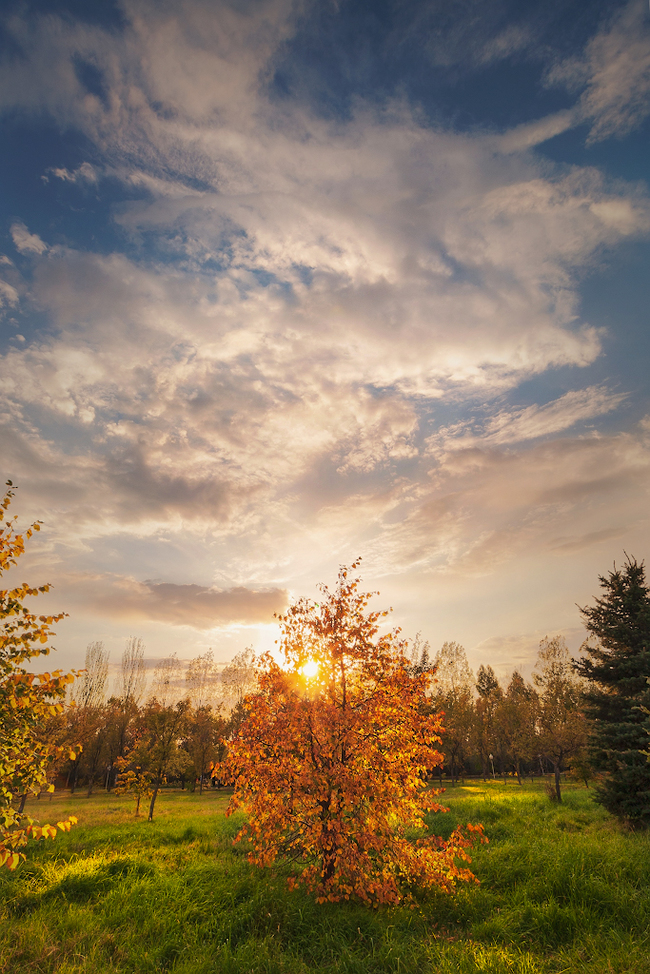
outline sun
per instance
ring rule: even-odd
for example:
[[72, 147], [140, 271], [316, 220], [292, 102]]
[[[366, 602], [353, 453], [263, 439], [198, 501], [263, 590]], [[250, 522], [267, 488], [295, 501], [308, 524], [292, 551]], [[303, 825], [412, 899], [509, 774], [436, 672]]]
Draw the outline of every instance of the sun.
[[314, 678], [318, 675], [319, 669], [318, 663], [314, 660], [310, 658], [301, 668], [301, 672], [305, 678], [309, 680]]

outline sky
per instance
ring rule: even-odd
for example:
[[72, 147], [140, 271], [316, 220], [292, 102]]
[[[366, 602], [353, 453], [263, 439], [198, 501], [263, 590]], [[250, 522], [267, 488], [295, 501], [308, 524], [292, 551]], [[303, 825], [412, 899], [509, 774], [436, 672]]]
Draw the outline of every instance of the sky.
[[420, 632], [435, 652], [446, 639], [465, 645], [472, 667], [490, 663], [502, 678], [517, 667], [530, 672], [541, 637], [562, 633], [576, 652], [584, 636], [579, 609], [599, 594], [598, 579], [629, 554], [642, 560], [650, 551], [650, 331], [648, 317], [650, 237], [650, 15], [647, 2], [450, 0], [4, 0], [0, 21], [0, 473], [18, 487], [12, 508], [21, 523], [44, 522], [19, 566], [4, 580], [54, 584], [40, 606], [70, 613], [57, 629], [56, 666], [82, 666], [86, 644], [102, 639], [116, 666], [128, 636], [143, 638], [150, 663], [176, 652], [183, 661], [212, 649], [222, 663], [249, 645], [262, 652], [278, 637], [273, 613], [335, 581], [339, 566], [360, 557], [363, 584], [408, 639]]

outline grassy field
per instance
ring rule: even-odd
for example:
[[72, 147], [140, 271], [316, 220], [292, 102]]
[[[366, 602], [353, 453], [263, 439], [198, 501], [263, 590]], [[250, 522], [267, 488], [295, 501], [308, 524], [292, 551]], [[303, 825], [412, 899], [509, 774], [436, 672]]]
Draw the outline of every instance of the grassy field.
[[435, 830], [447, 835], [456, 821], [483, 822], [491, 843], [476, 850], [473, 867], [481, 886], [461, 889], [453, 899], [436, 893], [420, 896], [413, 906], [374, 910], [350, 903], [319, 905], [303, 892], [287, 893], [282, 871], [258, 871], [249, 866], [241, 850], [231, 846], [238, 821], [223, 817], [228, 795], [164, 792], [159, 798], [154, 823], [134, 819], [132, 802], [112, 796], [56, 796], [51, 802], [31, 803], [30, 813], [52, 823], [66, 813], [77, 814], [80, 824], [70, 833], [34, 847], [27, 862], [16, 873], [0, 872], [0, 970], [1, 974], [107, 972], [203, 974], [207, 972], [297, 974], [301, 972], [376, 972], [458, 974], [469, 972], [609, 972], [650, 972], [650, 835], [627, 833], [595, 806], [587, 789], [568, 785], [562, 807], [550, 803], [541, 784], [482, 783], [449, 789], [444, 797], [452, 812], [436, 816]]

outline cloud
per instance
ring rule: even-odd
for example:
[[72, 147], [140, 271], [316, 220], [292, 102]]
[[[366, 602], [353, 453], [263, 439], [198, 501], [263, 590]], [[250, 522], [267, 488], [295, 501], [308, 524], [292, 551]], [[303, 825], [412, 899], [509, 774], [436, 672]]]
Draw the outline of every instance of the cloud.
[[632, 0], [621, 10], [617, 11], [599, 33], [589, 42], [581, 55], [560, 61], [547, 74], [548, 85], [564, 85], [571, 91], [580, 91], [579, 112], [583, 119], [592, 121], [589, 142], [597, 142], [613, 136], [621, 137], [639, 126], [650, 113], [650, 32], [647, 16], [647, 5], [641, 0]]
[[635, 434], [550, 439], [516, 449], [509, 445], [480, 444], [442, 454], [429, 474], [429, 484], [412, 491], [406, 504], [386, 517], [383, 531], [372, 551], [373, 562], [410, 567], [417, 563], [423, 569], [463, 576], [489, 574], [505, 564], [512, 564], [532, 555], [541, 558], [550, 553], [561, 555], [596, 545], [647, 524], [646, 493], [650, 479], [650, 448], [642, 430]]
[[7, 305], [14, 306], [18, 303], [19, 297], [18, 292], [15, 287], [3, 280], [0, 280], [0, 308]]
[[19, 222], [15, 222], [11, 227], [11, 233], [14, 244], [19, 253], [29, 255], [41, 255], [47, 251], [48, 247], [40, 238], [37, 234], [31, 234], [23, 223]]
[[192, 584], [179, 584], [149, 581], [141, 582], [129, 577], [104, 574], [98, 575], [79, 574], [62, 577], [58, 583], [58, 597], [73, 598], [80, 610], [93, 612], [114, 620], [134, 620], [160, 622], [204, 630], [238, 624], [270, 623], [274, 613], [285, 611], [288, 599], [286, 591], [275, 588], [256, 590], [241, 586], [223, 590]]
[[543, 405], [534, 404], [525, 408], [501, 410], [481, 424], [477, 421], [457, 424], [453, 427], [440, 430], [429, 442], [433, 453], [457, 450], [466, 450], [476, 446], [483, 449], [496, 445], [512, 444], [553, 435], [616, 409], [628, 396], [624, 393], [614, 393], [603, 386], [592, 386], [579, 390], [570, 391], [559, 398]]
[[97, 183], [98, 177], [96, 170], [91, 164], [84, 162], [76, 169], [71, 171], [66, 168], [52, 168], [48, 170], [54, 177], [64, 181], [75, 183], [82, 182]]
[[[586, 387], [527, 407], [505, 405], [519, 383], [557, 367], [587, 369], [603, 352], [603, 333], [580, 316], [580, 279], [599, 265], [603, 249], [650, 233], [650, 201], [639, 187], [610, 183], [593, 168], [555, 166], [531, 148], [574, 123], [573, 109], [496, 136], [486, 132], [459, 133], [428, 125], [401, 100], [379, 109], [359, 103], [347, 120], [323, 120], [302, 104], [270, 101], [266, 81], [296, 21], [294, 5], [277, 2], [223, 8], [223, 17], [214, 17], [214, 4], [126, 3], [121, 35], [52, 17], [11, 23], [24, 57], [0, 68], [3, 106], [43, 112], [83, 133], [99, 162], [91, 170], [123, 183], [126, 199], [113, 210], [126, 253], [85, 253], [71, 244], [50, 248], [18, 222], [13, 241], [29, 261], [29, 296], [47, 324], [0, 363], [3, 461], [37, 504], [57, 510], [50, 533], [57, 551], [128, 533], [132, 547], [176, 541], [194, 556], [218, 539], [226, 578], [243, 578], [252, 589], [166, 587], [117, 575], [78, 584], [98, 612], [206, 627], [280, 605], [286, 577], [302, 577], [307, 562], [366, 551], [373, 567], [480, 575], [533, 549], [559, 559], [571, 544], [599, 544], [626, 520], [606, 513], [606, 497], [624, 498], [632, 524], [647, 481], [648, 453], [639, 436], [580, 436], [586, 425], [618, 408], [625, 396], [585, 378]], [[502, 28], [485, 63], [524, 48], [526, 34]], [[72, 182], [91, 178], [89, 163], [74, 170], [54, 167], [51, 175]], [[79, 60], [95, 69], [94, 93], [84, 81]], [[254, 588], [273, 578], [271, 594]]]

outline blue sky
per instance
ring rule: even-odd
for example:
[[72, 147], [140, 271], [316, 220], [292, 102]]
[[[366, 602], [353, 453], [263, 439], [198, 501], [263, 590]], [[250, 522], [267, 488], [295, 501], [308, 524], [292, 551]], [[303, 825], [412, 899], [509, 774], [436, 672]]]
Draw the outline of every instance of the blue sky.
[[70, 612], [57, 641], [61, 665], [80, 665], [87, 641], [103, 638], [117, 662], [127, 635], [142, 636], [152, 660], [176, 651], [185, 660], [211, 647], [224, 662], [250, 642], [260, 650], [274, 644], [273, 614], [361, 555], [363, 578], [410, 638], [419, 630], [435, 651], [446, 638], [465, 644], [473, 666], [489, 661], [501, 675], [530, 665], [542, 636], [563, 632], [574, 649], [583, 637], [578, 609], [597, 593], [597, 577], [628, 552], [641, 558], [648, 552], [649, 395], [648, 367], [650, 16], [645, 3], [409, 2], [294, 2], [287, 0], [87, 3], [5, 2], [0, 27], [1, 212], [0, 217], [0, 473], [20, 487], [15, 507], [23, 521], [41, 518], [45, 527], [23, 562], [32, 582], [54, 581], [50, 604]]

